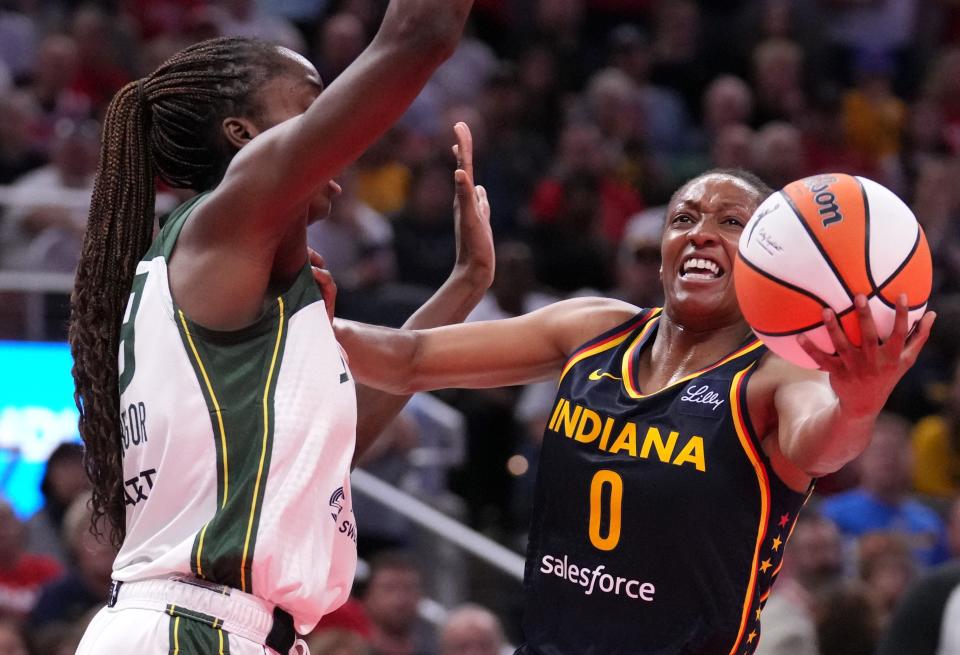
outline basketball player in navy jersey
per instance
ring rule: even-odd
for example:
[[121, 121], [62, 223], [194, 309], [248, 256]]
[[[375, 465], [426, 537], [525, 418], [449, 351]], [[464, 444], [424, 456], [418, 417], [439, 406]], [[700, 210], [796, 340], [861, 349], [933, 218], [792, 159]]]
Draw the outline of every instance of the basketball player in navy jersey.
[[741, 314], [734, 292], [732, 269], [741, 232], [755, 209], [772, 191], [751, 173], [715, 170], [687, 182], [670, 200], [661, 244], [664, 308], [638, 308], [616, 300], [581, 298], [563, 301], [521, 317], [418, 331], [398, 331], [340, 322], [334, 327], [358, 380], [395, 392], [448, 387], [487, 387], [521, 384], [561, 375], [558, 393], [543, 442], [525, 574], [527, 598], [523, 655], [736, 655], [753, 652], [759, 642], [761, 611], [780, 567], [785, 544], [816, 477], [836, 470], [858, 455], [869, 442], [874, 421], [896, 383], [915, 360], [929, 333], [935, 315], [925, 315], [914, 333], [908, 334], [905, 298], [898, 303], [895, 331], [882, 345], [863, 296], [855, 301], [864, 345], [852, 347], [831, 311], [823, 315], [838, 356], [827, 355], [807, 341], [802, 345], [822, 370], [800, 369], [768, 351], [754, 336]]

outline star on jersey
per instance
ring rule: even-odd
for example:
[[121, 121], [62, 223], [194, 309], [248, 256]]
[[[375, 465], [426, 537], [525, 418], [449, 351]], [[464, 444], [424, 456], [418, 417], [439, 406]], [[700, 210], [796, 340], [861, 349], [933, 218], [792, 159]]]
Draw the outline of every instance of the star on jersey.
[[757, 632], [752, 630], [748, 636], [748, 643], [752, 643], [757, 636]]
[[617, 381], [621, 381], [621, 378], [612, 375], [612, 374], [604, 372], [600, 369], [597, 369], [589, 374], [588, 379], [592, 381], [596, 381], [600, 380], [605, 377]]
[[782, 541], [779, 537], [779, 535], [774, 539], [772, 549], [774, 552], [778, 551], [780, 546], [783, 542]]
[[768, 569], [772, 566], [770, 559], [767, 559], [762, 562], [760, 567], [761, 571], [761, 572], [766, 573]]
[[781, 515], [779, 523], [780, 528], [781, 527], [785, 527], [789, 521], [790, 519], [790, 515], [788, 512], [787, 514]]

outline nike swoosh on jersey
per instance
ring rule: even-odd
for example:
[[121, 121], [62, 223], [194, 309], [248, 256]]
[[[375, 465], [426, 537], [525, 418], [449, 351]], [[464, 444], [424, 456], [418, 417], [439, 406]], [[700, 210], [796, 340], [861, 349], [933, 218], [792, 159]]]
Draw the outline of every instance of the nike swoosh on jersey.
[[589, 380], [596, 381], [601, 379], [605, 377], [615, 380], [619, 381], [622, 379], [611, 374], [601, 371], [601, 369], [597, 369], [590, 373], [588, 377]]

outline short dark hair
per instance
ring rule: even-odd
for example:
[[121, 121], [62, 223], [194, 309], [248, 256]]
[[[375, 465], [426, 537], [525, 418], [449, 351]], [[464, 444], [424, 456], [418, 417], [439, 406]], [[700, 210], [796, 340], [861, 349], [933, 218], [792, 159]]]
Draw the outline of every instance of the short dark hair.
[[669, 203], [672, 205], [677, 196], [681, 192], [693, 183], [704, 178], [712, 176], [726, 176], [735, 178], [749, 185], [757, 194], [761, 203], [776, 192], [758, 176], [751, 172], [744, 169], [736, 168], [715, 168], [706, 171], [696, 176], [689, 179], [677, 189], [671, 197]]

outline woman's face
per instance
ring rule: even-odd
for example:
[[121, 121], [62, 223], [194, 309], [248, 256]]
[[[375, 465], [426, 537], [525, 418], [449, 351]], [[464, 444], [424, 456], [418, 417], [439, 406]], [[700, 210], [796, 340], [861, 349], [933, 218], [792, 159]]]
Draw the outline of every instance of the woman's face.
[[[282, 47], [282, 52], [291, 59], [291, 65], [287, 73], [272, 78], [265, 82], [258, 92], [261, 110], [258, 122], [261, 132], [304, 113], [322, 92], [323, 85], [316, 68], [301, 56]], [[332, 199], [342, 191], [340, 187], [334, 180], [327, 180], [318, 185], [309, 207], [309, 217], [311, 221], [327, 217], [330, 212]]]
[[732, 272], [740, 237], [745, 226], [760, 201], [758, 193], [747, 183], [735, 177], [721, 174], [711, 174], [692, 181], [675, 194], [669, 205], [661, 244], [662, 278], [668, 315], [689, 328], [710, 329], [743, 321], [735, 295]]

